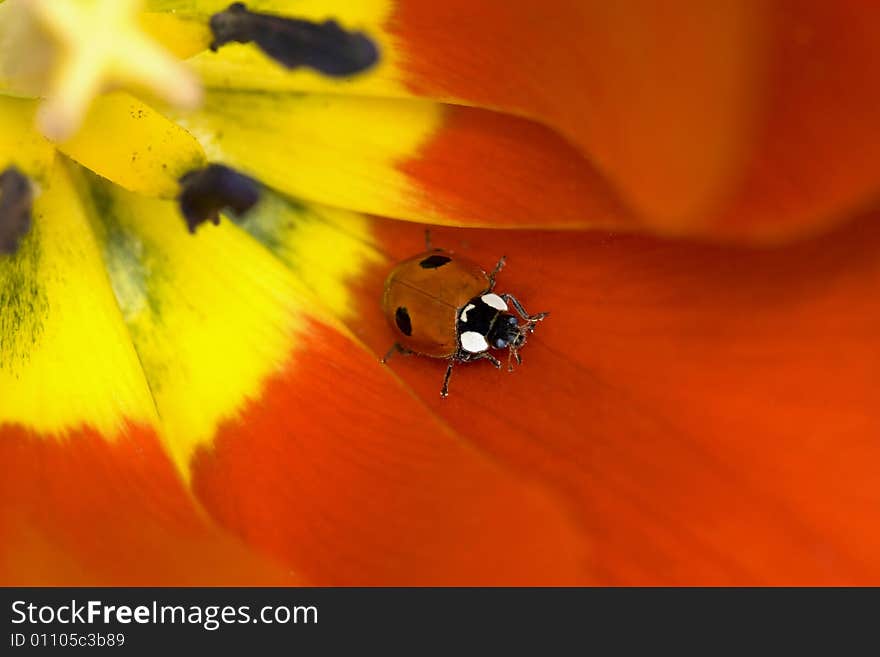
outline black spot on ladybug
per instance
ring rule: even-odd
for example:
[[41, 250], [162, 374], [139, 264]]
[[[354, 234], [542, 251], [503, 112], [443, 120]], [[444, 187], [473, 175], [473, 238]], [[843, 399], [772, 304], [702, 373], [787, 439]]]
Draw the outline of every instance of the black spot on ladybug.
[[404, 335], [408, 336], [412, 336], [412, 328], [411, 319], [406, 308], [402, 307], [397, 307], [395, 314], [395, 321], [397, 326]]
[[254, 180], [228, 167], [217, 164], [212, 164], [205, 168], [189, 172], [180, 179], [182, 189], [178, 199], [181, 211], [188, 225], [190, 232], [194, 232], [199, 225], [207, 221], [218, 224], [220, 220], [219, 212], [228, 208], [238, 217], [252, 208], [259, 201], [259, 184]]
[[21, 238], [30, 230], [31, 222], [32, 198], [32, 189], [27, 177], [14, 167], [9, 167], [0, 174], [0, 254], [11, 254], [16, 252]]
[[451, 258], [443, 255], [432, 255], [420, 261], [419, 265], [425, 269], [432, 269], [441, 267], [451, 261]]
[[375, 43], [363, 33], [345, 31], [333, 19], [321, 23], [249, 11], [243, 2], [235, 2], [223, 11], [212, 15], [209, 24], [215, 40], [209, 45], [213, 51], [230, 42], [248, 43], [253, 41], [268, 55], [287, 68], [308, 67], [330, 76], [347, 76], [362, 72], [374, 66], [379, 58], [379, 51]]

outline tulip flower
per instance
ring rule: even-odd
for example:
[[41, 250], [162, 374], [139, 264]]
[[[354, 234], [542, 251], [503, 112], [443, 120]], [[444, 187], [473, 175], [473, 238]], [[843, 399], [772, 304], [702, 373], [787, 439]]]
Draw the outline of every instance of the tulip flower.
[[[865, 584], [879, 581], [880, 399], [880, 228], [878, 208], [879, 23], [861, 3], [676, 4], [502, 0], [270, 0], [231, 4], [226, 0], [4, 0], [0, 9], [0, 583], [34, 585]], [[446, 363], [417, 355], [378, 362], [395, 340], [380, 306], [384, 280], [396, 262], [423, 251], [426, 226], [434, 244], [489, 269], [504, 254], [497, 290], [515, 294], [532, 312], [550, 311], [522, 351], [523, 364], [510, 374], [479, 362], [457, 365], [448, 399], [438, 395]]]

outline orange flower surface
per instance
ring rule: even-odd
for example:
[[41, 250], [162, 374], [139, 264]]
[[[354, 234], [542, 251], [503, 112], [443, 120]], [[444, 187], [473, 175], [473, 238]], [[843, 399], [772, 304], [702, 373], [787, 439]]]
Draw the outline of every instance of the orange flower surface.
[[[0, 2], [0, 429], [0, 585], [431, 585], [880, 584], [880, 304], [880, 131], [880, 15], [860, 2], [677, 3], [501, 0], [253, 0], [238, 8], [223, 0], [5, 0]], [[415, 355], [378, 362], [395, 340], [380, 306], [385, 278], [397, 262], [423, 251], [426, 226], [434, 244], [489, 269], [505, 254], [496, 289], [516, 295], [531, 312], [550, 311], [522, 350], [523, 364], [510, 374], [480, 362], [456, 365], [448, 399], [439, 397], [445, 362]], [[264, 25], [296, 26], [304, 41], [271, 41]], [[220, 193], [200, 176], [218, 165], [235, 181]]]

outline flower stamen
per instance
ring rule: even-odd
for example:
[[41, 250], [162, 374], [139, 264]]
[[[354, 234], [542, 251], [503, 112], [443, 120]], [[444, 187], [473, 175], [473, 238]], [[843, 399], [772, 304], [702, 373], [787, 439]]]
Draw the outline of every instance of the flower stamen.
[[211, 164], [205, 168], [192, 171], [184, 175], [180, 181], [182, 189], [178, 199], [181, 211], [191, 233], [195, 233], [197, 227], [208, 220], [218, 226], [220, 220], [220, 212], [229, 209], [237, 218], [252, 208], [259, 200], [259, 183], [253, 179], [221, 164]]
[[22, 12], [36, 27], [27, 46], [27, 59], [43, 55], [47, 87], [39, 93], [47, 99], [39, 110], [38, 123], [43, 134], [53, 140], [60, 141], [69, 138], [80, 125], [94, 97], [110, 89], [120, 88], [144, 90], [153, 96], [176, 106], [190, 108], [197, 106], [201, 99], [202, 92], [199, 80], [188, 68], [143, 31], [138, 21], [141, 0], [8, 0], [15, 3], [9, 11]]
[[375, 42], [361, 32], [345, 31], [335, 20], [328, 20], [322, 23], [248, 11], [244, 3], [236, 2], [223, 11], [213, 15], [209, 24], [215, 38], [210, 47], [213, 51], [230, 42], [247, 43], [254, 42], [268, 55], [287, 68], [307, 67], [329, 76], [337, 77], [348, 76], [363, 72], [375, 65], [379, 58], [379, 52]]
[[31, 185], [26, 176], [12, 165], [0, 173], [0, 254], [14, 254], [17, 250], [20, 240], [30, 231], [32, 203], [33, 197]]

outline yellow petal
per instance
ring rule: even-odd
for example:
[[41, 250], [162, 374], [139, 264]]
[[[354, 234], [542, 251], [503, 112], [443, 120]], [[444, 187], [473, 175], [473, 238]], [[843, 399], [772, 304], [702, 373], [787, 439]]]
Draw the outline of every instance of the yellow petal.
[[63, 435], [68, 431], [87, 425], [109, 438], [119, 435], [129, 422], [152, 426], [157, 421], [151, 395], [109, 284], [101, 255], [65, 166], [57, 161], [34, 204], [34, 226], [16, 255], [0, 259], [0, 423], [14, 423], [45, 435]]
[[139, 17], [139, 24], [143, 30], [175, 56], [182, 59], [191, 57], [208, 48], [213, 37], [206, 21], [177, 15], [172, 13], [154, 12], [142, 12]]
[[51, 166], [54, 156], [54, 149], [50, 143], [35, 130], [34, 121], [37, 105], [35, 101], [0, 95], [0, 172], [13, 164], [30, 177], [40, 179], [45, 175]]
[[206, 162], [201, 146], [191, 134], [142, 102], [122, 91], [99, 97], [95, 100], [82, 127], [72, 139], [58, 144], [60, 150], [93, 171], [127, 189], [145, 194], [167, 198], [175, 198], [179, 189], [178, 180], [185, 173], [204, 166]]
[[268, 189], [264, 189], [259, 204], [245, 216], [241, 226], [283, 261], [294, 273], [302, 284], [308, 288], [325, 308], [341, 319], [352, 319], [357, 313], [357, 307], [352, 302], [351, 282], [359, 280], [369, 266], [384, 262], [384, 256], [375, 248], [368, 218], [355, 212], [314, 204], [301, 203], [279, 195]]
[[[282, 263], [245, 232], [226, 220], [218, 226], [205, 226], [194, 235], [188, 232], [175, 204], [128, 193], [93, 176], [86, 177], [94, 202], [96, 230], [103, 245], [108, 271], [162, 419], [165, 442], [181, 471], [188, 477], [190, 459], [198, 446], [211, 442], [220, 423], [235, 419], [249, 401], [259, 400], [265, 381], [291, 361], [308, 316], [321, 316], [324, 312], [316, 296]], [[318, 247], [328, 257], [328, 267], [351, 268], [345, 252], [335, 254], [326, 246], [332, 233], [315, 230], [300, 234], [303, 252]], [[332, 294], [342, 294], [342, 285], [332, 286]]]
[[204, 106], [197, 112], [176, 117], [204, 146], [210, 159], [227, 163], [290, 195], [328, 205], [388, 216], [414, 218], [424, 216], [423, 192], [397, 167], [423, 146], [441, 124], [444, 109], [433, 102], [284, 93], [265, 93], [208, 90]]

